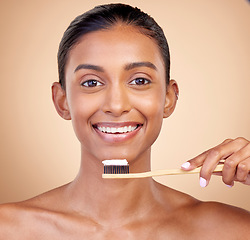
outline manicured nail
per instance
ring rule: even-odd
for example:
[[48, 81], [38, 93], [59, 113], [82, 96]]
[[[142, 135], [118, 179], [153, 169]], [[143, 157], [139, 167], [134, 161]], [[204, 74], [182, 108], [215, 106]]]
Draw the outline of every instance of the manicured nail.
[[185, 169], [188, 169], [190, 166], [190, 162], [186, 162], [182, 164], [181, 167]]
[[234, 186], [234, 181], [231, 185], [227, 185], [226, 183], [226, 186], [230, 188]]
[[206, 187], [207, 186], [207, 182], [206, 179], [205, 179], [201, 177], [200, 178], [200, 186], [202, 187]]

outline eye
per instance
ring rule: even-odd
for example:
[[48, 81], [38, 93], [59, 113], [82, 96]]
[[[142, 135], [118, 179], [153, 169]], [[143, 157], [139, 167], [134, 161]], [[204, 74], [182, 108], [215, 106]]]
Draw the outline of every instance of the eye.
[[96, 80], [92, 79], [90, 80], [88, 80], [81, 83], [82, 86], [87, 87], [91, 87], [89, 88], [103, 85], [102, 83]]
[[151, 81], [145, 78], [137, 78], [133, 80], [130, 82], [130, 84], [135, 85], [146, 85], [150, 83]]

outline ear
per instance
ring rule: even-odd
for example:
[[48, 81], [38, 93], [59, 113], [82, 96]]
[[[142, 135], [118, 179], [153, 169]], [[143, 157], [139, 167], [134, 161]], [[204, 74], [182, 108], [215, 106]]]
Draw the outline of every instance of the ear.
[[176, 81], [171, 79], [167, 87], [166, 99], [165, 101], [164, 112], [163, 117], [166, 118], [170, 116], [173, 112], [175, 108], [178, 98], [179, 93], [179, 89]]
[[66, 97], [66, 91], [64, 90], [59, 82], [54, 82], [52, 86], [52, 97], [54, 105], [59, 115], [66, 120], [71, 120], [70, 112], [69, 109]]

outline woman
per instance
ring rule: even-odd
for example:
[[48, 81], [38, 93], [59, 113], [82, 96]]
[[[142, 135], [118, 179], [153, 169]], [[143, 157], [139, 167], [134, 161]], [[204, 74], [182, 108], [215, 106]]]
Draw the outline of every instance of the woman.
[[[53, 100], [57, 111], [61, 117], [72, 122], [75, 133], [81, 144], [81, 167], [75, 180], [68, 184], [24, 202], [2, 205], [0, 213], [0, 239], [145, 239], [245, 239], [250, 233], [250, 216], [247, 211], [219, 203], [203, 202], [155, 182], [152, 178], [123, 180], [112, 180], [102, 179], [103, 168], [102, 161], [106, 159], [127, 159], [130, 165], [131, 172], [142, 172], [150, 170], [150, 157], [151, 147], [160, 132], [163, 118], [169, 117], [174, 110], [178, 96], [178, 84], [169, 78], [170, 57], [167, 42], [162, 30], [152, 18], [138, 9], [123, 4], [112, 4], [98, 7], [78, 17], [72, 22], [62, 38], [58, 53], [59, 83], [54, 83], [52, 87]], [[229, 139], [182, 165], [187, 171], [202, 165], [200, 182], [203, 187], [208, 184], [213, 170], [221, 159], [225, 159], [225, 164], [221, 175], [225, 184], [232, 186], [235, 180], [250, 185], [250, 142], [243, 138]]]

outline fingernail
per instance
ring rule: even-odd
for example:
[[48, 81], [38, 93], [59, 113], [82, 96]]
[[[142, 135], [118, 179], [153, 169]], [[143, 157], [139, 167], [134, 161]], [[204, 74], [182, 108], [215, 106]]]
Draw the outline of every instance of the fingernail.
[[182, 164], [181, 167], [185, 169], [189, 168], [190, 166], [190, 162], [186, 162]]
[[205, 187], [207, 186], [207, 182], [206, 179], [205, 179], [201, 177], [200, 178], [200, 186], [204, 188]]
[[230, 185], [228, 185], [226, 184], [227, 187], [232, 188], [234, 186], [234, 182]]

